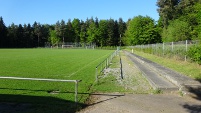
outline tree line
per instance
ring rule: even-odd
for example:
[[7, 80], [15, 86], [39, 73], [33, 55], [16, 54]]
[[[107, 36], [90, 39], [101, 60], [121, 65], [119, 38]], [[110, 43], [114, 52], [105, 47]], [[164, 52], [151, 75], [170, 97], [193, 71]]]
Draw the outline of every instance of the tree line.
[[120, 45], [121, 41], [120, 42], [121, 35], [123, 35], [126, 29], [126, 24], [121, 17], [118, 21], [113, 19], [103, 20], [98, 20], [98, 18], [92, 18], [88, 19], [85, 21], [80, 20], [76, 18], [71, 21], [70, 18], [66, 23], [64, 20], [58, 21], [53, 25], [43, 24], [39, 24], [41, 23], [35, 21], [33, 25], [28, 24], [20, 25], [22, 24], [16, 25], [13, 23], [7, 27], [5, 25], [1, 16], [0, 19], [0, 47], [11, 48], [22, 48], [27, 47], [25, 48], [38, 47], [44, 47], [45, 43], [46, 42], [50, 42], [53, 46], [59, 44], [57, 43], [71, 42], [92, 43], [96, 43], [97, 46], [116, 46]]
[[201, 38], [201, 0], [158, 0], [156, 4], [157, 4], [158, 8], [157, 10], [159, 14], [159, 20], [156, 22], [151, 18], [147, 16], [146, 17], [142, 16], [137, 16], [132, 19], [127, 25], [127, 29], [125, 32], [123, 40], [126, 45], [131, 45], [150, 44], [164, 42], [173, 42], [187, 40], [200, 40]]
[[98, 18], [94, 18], [86, 19], [86, 21], [80, 20], [76, 18], [71, 21], [70, 18], [66, 23], [64, 20], [58, 21], [53, 25], [43, 24], [36, 22], [32, 25], [28, 24], [20, 25], [22, 24], [16, 25], [13, 22], [10, 26], [5, 26], [4, 22], [2, 17], [0, 17], [0, 47], [12, 48], [35, 47], [44, 47], [45, 42], [50, 42], [53, 46], [59, 44], [57, 43], [70, 42], [97, 43], [95, 44], [100, 47], [105, 46], [134, 45], [145, 44], [149, 44], [163, 42], [168, 42], [186, 40], [199, 40], [201, 36], [201, 0], [157, 0], [156, 4], [158, 7], [159, 18], [157, 22], [152, 18], [148, 16], [136, 16], [124, 22], [122, 18], [119, 18], [119, 20], [110, 19], [104, 20], [99, 20]]

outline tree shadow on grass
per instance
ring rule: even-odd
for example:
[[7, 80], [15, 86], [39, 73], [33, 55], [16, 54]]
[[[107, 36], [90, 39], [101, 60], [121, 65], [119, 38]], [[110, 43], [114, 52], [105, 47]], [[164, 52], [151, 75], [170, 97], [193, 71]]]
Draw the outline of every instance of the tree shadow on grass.
[[38, 96], [22, 95], [4, 94], [0, 94], [0, 113], [73, 113], [75, 112], [81, 108], [86, 106], [85, 104], [79, 103], [75, 103], [74, 101], [70, 101], [49, 96]]
[[[0, 94], [0, 113], [74, 113], [80, 109], [86, 107], [86, 104], [81, 103], [67, 100], [51, 96], [39, 96], [16, 94]], [[13, 90], [19, 90], [36, 91], [34, 92], [40, 91], [44, 91], [49, 92], [45, 90], [38, 90], [20, 89], [14, 89], [4, 88], [0, 88], [0, 89]]]
[[[106, 101], [114, 99], [125, 95], [117, 94], [111, 94], [93, 93], [78, 93], [78, 95], [92, 95], [111, 96], [111, 98], [108, 98], [104, 100], [99, 101], [99, 102], [83, 104], [78, 102], [76, 103], [73, 101], [66, 100], [50, 96], [38, 96], [26, 95], [8, 94], [0, 94], [0, 113], [6, 113], [10, 112], [21, 113], [62, 113], [75, 113], [75, 112], [85, 108], [86, 107], [101, 103]], [[27, 92], [25, 91], [41, 92], [45, 92], [50, 93], [55, 91], [51, 90], [40, 90], [22, 89], [3, 88], [0, 88], [0, 90], [21, 90]], [[76, 92], [56, 92], [60, 94], [63, 93], [69, 93], [73, 94]]]

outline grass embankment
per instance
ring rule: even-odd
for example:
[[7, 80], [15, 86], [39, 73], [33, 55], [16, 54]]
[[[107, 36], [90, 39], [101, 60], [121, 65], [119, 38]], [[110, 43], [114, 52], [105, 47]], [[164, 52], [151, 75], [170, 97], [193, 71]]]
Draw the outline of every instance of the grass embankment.
[[[114, 57], [111, 64], [107, 70], [106, 69], [103, 75], [101, 75], [101, 76], [98, 82], [98, 83], [95, 84], [93, 88], [94, 92], [109, 93], [115, 93], [113, 92], [123, 93], [142, 94], [146, 94], [154, 92], [146, 79], [142, 74], [135, 66], [133, 62], [123, 53], [125, 52], [119, 52], [119, 56]], [[120, 55], [121, 57], [121, 63], [123, 64], [120, 64]], [[122, 74], [121, 71], [121, 67], [122, 69]], [[122, 76], [123, 78], [123, 79], [121, 78]]]
[[[84, 105], [84, 101], [89, 97], [87, 96], [91, 93], [90, 89], [95, 80], [95, 67], [113, 52], [113, 50], [97, 50], [63, 49], [0, 49], [0, 76], [13, 76], [31, 78], [48, 78], [55, 79], [78, 80], [83, 80], [79, 84], [78, 91], [79, 89], [78, 100], [80, 105]], [[41, 112], [45, 112], [45, 110], [53, 112], [59, 112], [63, 110], [71, 110], [71, 106], [74, 102], [74, 83], [54, 82], [37, 81], [15, 80], [0, 79], [0, 102], [11, 102], [28, 103], [37, 104], [37, 107], [34, 109], [28, 108], [32, 111], [27, 112]], [[54, 105], [54, 107], [50, 105]]]
[[201, 81], [201, 66], [195, 63], [193, 63], [177, 60], [173, 58], [174, 59], [171, 59], [163, 57], [159, 57], [154, 55], [141, 52], [137, 51], [134, 51], [134, 53], [150, 60], [162, 65], [174, 70], [180, 73], [190, 77], [199, 81]]
[[116, 70], [116, 73], [117, 75], [115, 75], [114, 71], [112, 71], [105, 74], [107, 75], [103, 75], [103, 74], [99, 76], [98, 82], [93, 86], [93, 92], [109, 93], [116, 92], [127, 92], [127, 91], [124, 87], [120, 85], [118, 81], [118, 77], [117, 76], [119, 75], [120, 77], [120, 71], [119, 73], [120, 67], [120, 60], [118, 56], [115, 56], [109, 66], [109, 70]]

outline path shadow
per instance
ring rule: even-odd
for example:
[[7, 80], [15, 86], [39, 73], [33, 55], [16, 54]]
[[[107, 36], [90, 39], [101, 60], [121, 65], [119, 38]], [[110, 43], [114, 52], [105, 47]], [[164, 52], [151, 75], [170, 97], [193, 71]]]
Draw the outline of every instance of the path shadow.
[[186, 104], [183, 105], [184, 108], [187, 109], [188, 112], [191, 113], [201, 113], [201, 105], [190, 105], [186, 103]]
[[89, 94], [93, 96], [95, 95], [104, 96], [110, 97], [104, 100], [96, 101], [98, 102], [89, 103], [88, 106], [96, 105], [97, 104], [111, 100], [117, 98], [124, 96], [126, 95], [122, 94], [104, 94], [100, 93], [96, 94], [97, 93], [93, 94]]
[[201, 86], [187, 86], [185, 87], [188, 93], [191, 93], [189, 95], [194, 99], [198, 101], [200, 101], [200, 104], [191, 104], [187, 103], [183, 105], [182, 104], [183, 108], [184, 108], [190, 113], [201, 113], [201, 90]]

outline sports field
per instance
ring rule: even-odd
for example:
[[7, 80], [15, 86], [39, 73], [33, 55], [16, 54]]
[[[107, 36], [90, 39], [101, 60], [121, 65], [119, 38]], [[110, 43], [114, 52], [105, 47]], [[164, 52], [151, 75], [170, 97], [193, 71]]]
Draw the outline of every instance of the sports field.
[[[83, 103], [86, 99], [88, 97], [88, 93], [90, 93], [90, 86], [94, 83], [95, 79], [95, 67], [102, 61], [110, 55], [110, 54], [115, 51], [111, 50], [96, 50], [74, 49], [0, 49], [0, 76], [5, 76], [33, 78], [43, 78], [54, 79], [77, 80], [83, 80], [79, 83], [78, 92], [79, 90], [78, 99], [79, 103]], [[55, 82], [37, 81], [15, 80], [0, 79], [0, 101], [3, 102], [14, 102], [12, 101], [19, 102], [41, 102], [51, 104], [52, 101], [55, 105], [55, 101], [50, 100], [60, 99], [65, 102], [74, 102], [74, 87], [75, 89], [74, 83]], [[47, 97], [51, 99], [46, 100], [42, 97]], [[33, 97], [40, 97], [42, 98], [37, 99]], [[60, 104], [60, 100], [57, 102]]]

